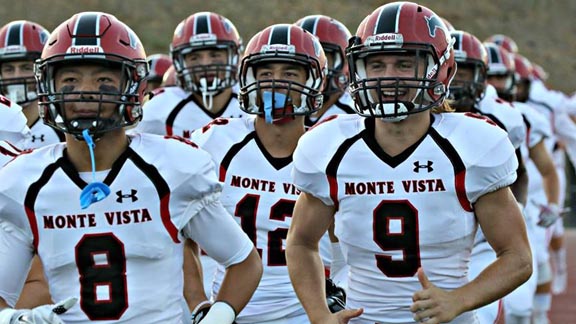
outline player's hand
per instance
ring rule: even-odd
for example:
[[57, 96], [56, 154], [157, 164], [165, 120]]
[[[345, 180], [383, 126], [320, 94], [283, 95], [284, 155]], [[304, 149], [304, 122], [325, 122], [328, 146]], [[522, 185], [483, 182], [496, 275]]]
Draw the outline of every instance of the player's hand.
[[567, 211], [562, 211], [558, 205], [553, 203], [548, 205], [536, 205], [540, 208], [539, 219], [537, 225], [546, 228], [551, 226]]
[[347, 324], [350, 320], [359, 316], [363, 313], [363, 308], [357, 309], [346, 309], [339, 311], [335, 313], [327, 313], [324, 317], [318, 318], [311, 323], [318, 324]]
[[421, 267], [417, 274], [423, 289], [413, 294], [413, 303], [410, 309], [414, 315], [413, 317], [416, 322], [429, 324], [446, 323], [451, 321], [462, 312], [458, 308], [460, 304], [451, 293], [437, 287], [431, 283]]
[[208, 301], [204, 301], [196, 306], [196, 308], [192, 311], [191, 316], [191, 323], [194, 324], [198, 324], [206, 315], [210, 309], [211, 305], [212, 304]]
[[[197, 321], [194, 321], [194, 323], [205, 324], [233, 324], [236, 317], [236, 313], [232, 306], [226, 302], [221, 301], [217, 301], [209, 307]], [[206, 308], [200, 310], [202, 313]]]
[[57, 316], [64, 313], [72, 307], [77, 302], [77, 298], [69, 298], [54, 305], [44, 305], [31, 309], [6, 309], [0, 312], [0, 324], [64, 324], [64, 322]]

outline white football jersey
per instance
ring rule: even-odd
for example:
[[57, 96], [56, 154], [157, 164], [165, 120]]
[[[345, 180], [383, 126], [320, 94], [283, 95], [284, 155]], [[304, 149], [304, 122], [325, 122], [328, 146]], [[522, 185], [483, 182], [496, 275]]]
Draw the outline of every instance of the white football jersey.
[[[258, 287], [249, 303], [238, 315], [237, 323], [256, 323], [284, 318], [304, 311], [296, 295], [290, 280], [286, 264], [285, 249], [285, 242], [295, 202], [300, 191], [292, 184], [291, 172], [292, 166], [292, 157], [274, 158], [267, 153], [257, 136], [254, 127], [255, 118], [251, 116], [246, 118], [217, 119], [211, 124], [193, 133], [191, 140], [211, 154], [218, 171], [219, 180], [224, 183], [221, 200], [226, 209], [235, 217], [245, 232], [252, 240], [262, 257], [264, 272]], [[218, 291], [223, 279], [223, 272], [221, 266], [216, 276], [213, 294]]]
[[217, 114], [213, 113], [205, 108], [201, 102], [197, 102], [193, 95], [179, 87], [167, 87], [160, 90], [148, 101], [143, 105], [143, 118], [134, 129], [137, 132], [149, 133], [161, 135], [172, 135], [190, 138], [190, 134], [196, 129], [202, 127], [218, 117], [241, 117], [247, 114], [240, 109], [237, 95], [237, 91], [234, 91], [226, 107]]
[[[433, 284], [443, 289], [454, 289], [467, 283], [468, 264], [477, 225], [473, 205], [482, 195], [509, 185], [515, 181], [518, 163], [512, 146], [504, 131], [489, 122], [458, 113], [433, 114], [433, 121], [426, 135], [416, 144], [394, 157], [385, 153], [374, 139], [375, 120], [354, 115], [341, 115], [312, 129], [301, 138], [295, 153], [293, 173], [294, 182], [300, 189], [313, 195], [328, 205], [335, 205], [335, 231], [350, 269], [348, 283], [347, 308], [364, 307], [364, 312], [358, 320], [351, 320], [350, 323], [384, 322], [389, 323], [413, 323], [413, 316], [410, 309], [413, 293], [422, 289], [416, 274], [421, 266]], [[473, 312], [460, 315], [453, 323], [476, 323]]]
[[15, 157], [21, 153], [21, 151], [13, 145], [11, 143], [4, 141], [0, 140], [0, 168], [1, 168]]
[[[34, 246], [41, 258], [52, 298], [57, 301], [72, 297], [79, 297], [78, 304], [60, 316], [65, 323], [85, 323], [93, 320], [102, 323], [181, 323], [182, 316], [183, 288], [182, 260], [183, 256], [183, 229], [197, 217], [204, 217], [198, 211], [212, 201], [216, 201], [221, 188], [214, 171], [212, 161], [207, 153], [182, 140], [170, 139], [148, 134], [131, 135], [131, 143], [102, 180], [111, 190], [110, 195], [84, 209], [80, 207], [79, 197], [86, 184], [67, 157], [65, 143], [50, 145], [19, 156], [0, 170], [0, 217], [21, 230], [27, 243]], [[245, 237], [245, 245], [230, 253], [237, 253], [241, 262], [252, 249], [252, 243]], [[201, 243], [213, 238], [213, 233], [203, 228], [204, 234], [191, 238]], [[13, 274], [22, 277], [26, 274]]]
[[20, 146], [19, 144], [31, 136], [29, 127], [27, 125], [27, 121], [26, 117], [22, 111], [22, 107], [16, 103], [11, 101], [4, 96], [0, 95], [0, 140], [4, 140], [16, 145]]
[[526, 144], [522, 148], [522, 154], [525, 161], [529, 159], [529, 150], [546, 138], [552, 136], [552, 130], [549, 123], [546, 119], [544, 115], [528, 104], [520, 102], [514, 102], [513, 105], [522, 113], [527, 129], [527, 139]]
[[526, 127], [521, 112], [513, 107], [510, 103], [503, 100], [498, 97], [496, 91], [493, 86], [488, 85], [484, 97], [477, 106], [475, 110], [479, 113], [490, 118], [491, 119], [508, 133], [508, 136], [514, 147], [516, 149], [520, 148], [526, 141]]
[[20, 146], [20, 148], [25, 149], [34, 149], [42, 147], [47, 145], [66, 141], [63, 133], [47, 125], [39, 118], [30, 128], [31, 134]]

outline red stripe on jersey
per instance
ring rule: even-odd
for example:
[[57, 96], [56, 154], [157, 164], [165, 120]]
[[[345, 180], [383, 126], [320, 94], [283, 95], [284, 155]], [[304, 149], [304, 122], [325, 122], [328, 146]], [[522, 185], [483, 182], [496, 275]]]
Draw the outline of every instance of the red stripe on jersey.
[[455, 176], [455, 187], [458, 199], [462, 207], [465, 211], [469, 212], [473, 211], [472, 205], [471, 204], [467, 197], [466, 193], [465, 182], [466, 171], [462, 169], [462, 171], [457, 173]]
[[334, 203], [335, 210], [339, 210], [338, 191], [338, 184], [336, 179], [334, 176], [328, 175], [327, 178], [329, 184], [329, 188], [330, 196]]
[[222, 164], [220, 164], [219, 169], [219, 180], [220, 182], [224, 182], [225, 180], [226, 174], [226, 170], [227, 172], [226, 168], [223, 167]]
[[169, 208], [170, 194], [168, 193], [161, 198], [160, 206], [160, 210], [162, 222], [164, 226], [167, 230], [172, 239], [176, 243], [180, 243], [180, 240], [178, 238], [178, 230], [175, 226], [171, 221], [170, 213]]
[[173, 136], [173, 127], [169, 125], [166, 125], [166, 135], [169, 136]]
[[39, 240], [38, 227], [35, 214], [30, 208], [26, 207], [25, 208], [25, 209], [28, 219], [33, 235], [34, 238], [33, 242], [35, 250], [37, 251], [38, 247]]

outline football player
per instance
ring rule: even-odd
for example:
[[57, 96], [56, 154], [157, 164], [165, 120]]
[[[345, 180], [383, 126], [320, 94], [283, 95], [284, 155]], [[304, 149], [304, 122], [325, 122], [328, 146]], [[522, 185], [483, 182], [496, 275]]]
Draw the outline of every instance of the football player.
[[168, 87], [156, 92], [144, 107], [145, 114], [143, 119], [136, 128], [136, 131], [165, 135], [175, 135], [189, 138], [192, 131], [203, 126], [218, 117], [240, 117], [246, 114], [239, 108], [237, 90], [237, 82], [238, 66], [242, 49], [242, 41], [237, 30], [230, 20], [218, 14], [211, 12], [198, 12], [187, 17], [176, 27], [171, 45], [171, 55], [179, 87]]
[[43, 26], [30, 21], [20, 20], [11, 22], [0, 28], [0, 93], [21, 106], [26, 117], [28, 127], [31, 131], [31, 135], [23, 143], [13, 143], [23, 149], [37, 148], [46, 145], [64, 141], [63, 133], [47, 126], [39, 118], [36, 83], [34, 75], [34, 61], [39, 58], [48, 37], [49, 33]]
[[[296, 24], [316, 36], [320, 42], [327, 58], [328, 68], [326, 79], [326, 86], [323, 92], [324, 99], [321, 109], [305, 117], [305, 127], [310, 128], [336, 114], [349, 114], [354, 113], [352, 99], [348, 91], [349, 77], [349, 72], [346, 60], [345, 49], [351, 36], [350, 32], [344, 24], [333, 18], [323, 15], [311, 15], [299, 19]], [[330, 277], [336, 285], [345, 287], [348, 269], [344, 261], [337, 237], [333, 234], [333, 225], [321, 241], [319, 250]]]
[[[521, 213], [509, 187], [515, 180], [518, 163], [513, 147], [504, 131], [486, 120], [452, 113], [444, 98], [456, 70], [452, 39], [442, 20], [428, 8], [409, 2], [395, 2], [381, 6], [363, 20], [347, 49], [351, 80], [350, 89], [358, 115], [340, 115], [315, 127], [303, 135], [294, 154], [293, 181], [302, 192], [297, 199], [287, 240], [286, 256], [293, 285], [311, 321], [315, 323], [413, 323], [480, 323], [472, 310], [501, 298], [526, 280], [531, 274], [531, 254]], [[317, 251], [317, 243], [332, 220], [347, 263], [350, 267], [346, 310], [331, 314], [324, 304], [322, 267]], [[478, 224], [499, 257], [473, 281], [467, 278], [469, 257]]]
[[309, 128], [335, 114], [349, 114], [354, 113], [352, 100], [348, 91], [349, 77], [349, 73], [345, 53], [345, 49], [351, 36], [350, 32], [344, 24], [333, 18], [323, 15], [311, 15], [299, 19], [296, 24], [306, 30], [315, 35], [319, 40], [325, 53], [328, 62], [327, 85], [323, 92], [324, 100], [322, 107], [317, 111], [306, 117], [305, 122], [306, 127]]
[[[21, 107], [0, 94], [0, 168], [17, 156], [23, 152], [11, 142], [20, 143], [25, 140], [30, 136], [30, 131], [27, 125], [26, 117], [23, 113]], [[49, 304], [51, 299], [41, 263], [36, 255], [32, 261], [32, 265], [16, 307], [21, 308], [32, 308], [40, 305]]]
[[[0, 170], [0, 237], [0, 323], [57, 323], [68, 322], [85, 323], [100, 320], [116, 323], [139, 322], [162, 323], [181, 323], [185, 311], [183, 291], [183, 242], [187, 237], [199, 242], [209, 254], [226, 266], [225, 282], [202, 323], [232, 323], [236, 315], [249, 300], [259, 281], [262, 269], [260, 259], [252, 243], [223, 208], [219, 199], [220, 187], [209, 154], [182, 139], [145, 134], [127, 135], [124, 128], [137, 122], [141, 117], [140, 101], [148, 68], [142, 44], [131, 29], [112, 15], [99, 12], [81, 12], [59, 25], [50, 36], [36, 65], [41, 113], [44, 122], [66, 134], [66, 142], [47, 146], [19, 156]], [[29, 310], [13, 309], [34, 253], [40, 256], [54, 300], [65, 300], [53, 306], [42, 306]], [[215, 227], [227, 240], [214, 239], [211, 230]]]
[[[240, 117], [246, 114], [239, 108], [237, 91], [238, 65], [243, 46], [241, 38], [236, 28], [229, 19], [213, 12], [199, 12], [191, 15], [177, 25], [170, 48], [174, 70], [169, 69], [166, 74], [165, 87], [152, 92], [144, 106], [144, 119], [135, 127], [134, 132], [140, 132], [189, 138], [192, 132], [219, 117]], [[205, 292], [209, 297], [216, 269], [216, 262], [202, 251], [200, 255]], [[196, 249], [196, 245], [186, 245], [192, 249]], [[168, 87], [173, 82], [177, 85]]]
[[[317, 38], [299, 26], [286, 24], [271, 25], [259, 32], [248, 43], [240, 70], [240, 96], [241, 108], [248, 113], [257, 116], [245, 118], [218, 119], [193, 133], [192, 141], [211, 153], [223, 186], [222, 203], [234, 216], [261, 254], [264, 273], [256, 292], [244, 310], [238, 314], [237, 323], [309, 323], [306, 315], [290, 282], [285, 255], [285, 241], [294, 205], [299, 192], [291, 183], [292, 155], [299, 139], [305, 131], [304, 118], [322, 106], [326, 60], [325, 55]], [[223, 269], [220, 267], [216, 277], [214, 292], [221, 289]]]

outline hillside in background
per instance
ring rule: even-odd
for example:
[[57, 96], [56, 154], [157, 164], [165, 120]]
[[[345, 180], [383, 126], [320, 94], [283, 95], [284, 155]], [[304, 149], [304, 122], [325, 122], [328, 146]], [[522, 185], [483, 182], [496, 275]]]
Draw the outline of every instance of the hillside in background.
[[[376, 7], [389, 1], [361, 0], [292, 0], [288, 1], [272, 0], [139, 0], [51, 0], [47, 1], [17, 0], [0, 7], [0, 24], [19, 19], [33, 20], [51, 30], [75, 13], [82, 11], [96, 10], [112, 13], [132, 27], [141, 38], [149, 54], [160, 52], [167, 53], [174, 29], [179, 22], [194, 12], [203, 11], [213, 11], [228, 17], [236, 26], [246, 42], [258, 31], [273, 23], [291, 23], [304, 16], [312, 14], [325, 14], [342, 21], [354, 33], [359, 22]], [[522, 53], [531, 60], [543, 66], [550, 75], [548, 82], [551, 87], [569, 93], [576, 92], [576, 0], [493, 0], [473, 1], [451, 0], [423, 0], [418, 3], [428, 7], [451, 22], [456, 28], [468, 31], [483, 39], [493, 34], [503, 33], [515, 39]]]

